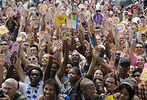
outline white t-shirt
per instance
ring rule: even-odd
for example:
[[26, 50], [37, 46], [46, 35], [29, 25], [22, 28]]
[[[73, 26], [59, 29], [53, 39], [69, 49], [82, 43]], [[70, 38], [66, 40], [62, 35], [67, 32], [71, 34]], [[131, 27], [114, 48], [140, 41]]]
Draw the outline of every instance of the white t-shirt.
[[[27, 100], [37, 100], [38, 97], [40, 96], [41, 94], [43, 94], [42, 90], [43, 90], [43, 81], [40, 81], [39, 84], [37, 85], [37, 87], [31, 87], [30, 84], [29, 80], [27, 79], [25, 81], [27, 80], [27, 82], [23, 83], [22, 82], [19, 82], [19, 90], [21, 93], [27, 97]], [[26, 77], [27, 78], [27, 77]]]

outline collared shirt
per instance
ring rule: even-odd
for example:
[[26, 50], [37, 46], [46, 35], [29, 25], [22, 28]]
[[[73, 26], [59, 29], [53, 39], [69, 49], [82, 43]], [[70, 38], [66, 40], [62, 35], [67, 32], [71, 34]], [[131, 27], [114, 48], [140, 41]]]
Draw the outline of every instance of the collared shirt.
[[147, 99], [147, 81], [142, 81], [138, 86], [138, 96], [142, 99]]
[[17, 91], [13, 99], [14, 100], [27, 100], [26, 96]]

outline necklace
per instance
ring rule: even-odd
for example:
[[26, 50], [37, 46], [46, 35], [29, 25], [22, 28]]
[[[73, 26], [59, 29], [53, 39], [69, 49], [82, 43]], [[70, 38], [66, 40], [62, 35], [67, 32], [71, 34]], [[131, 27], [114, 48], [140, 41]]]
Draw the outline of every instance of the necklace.
[[35, 88], [34, 86], [34, 90], [31, 86], [31, 84], [28, 84], [27, 91], [26, 89], [26, 94], [27, 98], [31, 99], [31, 98], [35, 100], [36, 98], [37, 100], [37, 96], [38, 90], [40, 86], [40, 84], [38, 84]]

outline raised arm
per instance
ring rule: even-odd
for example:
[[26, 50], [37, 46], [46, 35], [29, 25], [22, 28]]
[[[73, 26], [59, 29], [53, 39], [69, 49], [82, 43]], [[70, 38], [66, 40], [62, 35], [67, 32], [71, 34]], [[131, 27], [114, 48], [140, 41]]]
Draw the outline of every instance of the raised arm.
[[65, 45], [64, 48], [65, 46], [64, 57], [63, 62], [57, 73], [57, 76], [61, 79], [63, 76], [64, 78], [64, 75], [66, 67], [68, 60], [69, 50], [71, 43], [71, 39], [69, 38], [67, 38], [65, 42], [64, 40]]
[[129, 58], [132, 65], [135, 65], [133, 59], [133, 53], [135, 48], [135, 44], [136, 40], [134, 39], [133, 38], [131, 45], [131, 47], [129, 53]]
[[25, 82], [25, 74], [21, 66], [20, 57], [17, 57], [17, 60], [14, 66], [19, 77], [21, 82]]
[[5, 59], [3, 54], [0, 54], [0, 88], [1, 88], [3, 80], [4, 69], [5, 65], [4, 67], [5, 63], [5, 60], [3, 59]]
[[22, 45], [20, 45], [19, 52], [19, 56], [21, 60], [25, 66], [29, 65], [30, 63], [26, 58], [24, 52], [22, 48]]
[[92, 56], [92, 61], [90, 65], [89, 69], [87, 73], [87, 76], [92, 76], [95, 70], [96, 63], [97, 59], [99, 56], [99, 48], [96, 46], [94, 50], [93, 49], [92, 54], [93, 58]]

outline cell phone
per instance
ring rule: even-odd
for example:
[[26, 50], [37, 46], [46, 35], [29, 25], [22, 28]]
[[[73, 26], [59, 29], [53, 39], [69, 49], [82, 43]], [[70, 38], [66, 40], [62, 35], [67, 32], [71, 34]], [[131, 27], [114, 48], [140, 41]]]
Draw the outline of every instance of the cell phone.
[[1, 88], [0, 91], [0, 97], [5, 97], [4, 92]]

